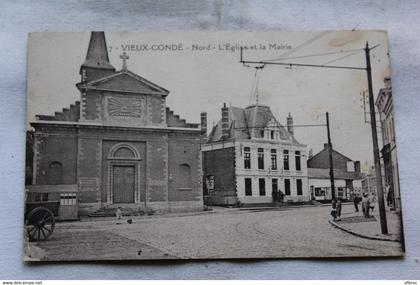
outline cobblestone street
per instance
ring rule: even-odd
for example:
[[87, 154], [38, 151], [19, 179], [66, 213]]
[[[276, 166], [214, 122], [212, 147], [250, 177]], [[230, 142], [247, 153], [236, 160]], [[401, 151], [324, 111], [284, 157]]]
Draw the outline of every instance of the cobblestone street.
[[396, 242], [370, 240], [354, 236], [332, 226], [328, 222], [330, 207], [309, 207], [302, 208], [262, 211], [235, 209], [231, 211], [209, 212], [193, 215], [159, 216], [140, 217], [133, 219], [133, 224], [128, 224], [125, 219], [120, 225], [113, 219], [56, 224], [56, 229], [50, 240], [31, 244], [38, 250], [33, 250], [32, 258], [37, 259], [59, 260], [96, 259], [105, 260], [132, 259], [191, 258], [196, 259], [219, 258], [235, 258], [318, 257], [381, 256], [385, 255], [396, 256], [402, 255], [400, 243]]

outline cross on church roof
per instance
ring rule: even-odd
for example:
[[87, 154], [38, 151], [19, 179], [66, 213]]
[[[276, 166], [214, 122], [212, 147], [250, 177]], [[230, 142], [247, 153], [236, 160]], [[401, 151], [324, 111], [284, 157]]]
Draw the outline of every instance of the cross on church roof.
[[127, 70], [127, 67], [126, 60], [130, 58], [129, 57], [126, 53], [127, 52], [123, 52], [122, 56], [121, 54], [120, 57], [122, 60], [122, 70]]

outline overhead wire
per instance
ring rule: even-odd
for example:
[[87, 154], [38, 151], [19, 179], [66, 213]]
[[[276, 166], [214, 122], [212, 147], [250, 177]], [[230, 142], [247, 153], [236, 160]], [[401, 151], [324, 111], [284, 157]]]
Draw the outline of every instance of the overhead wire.
[[343, 59], [357, 54], [359, 52], [353, 52], [353, 53], [345, 55], [341, 57], [328, 61], [320, 65], [325, 65], [338, 61]]
[[281, 58], [291, 54], [314, 42], [320, 38], [326, 35], [331, 32], [326, 31], [316, 35], [316, 36], [309, 39], [301, 44], [290, 50], [280, 55]]
[[342, 50], [334, 52], [327, 52], [323, 53], [309, 54], [300, 56], [290, 57], [283, 57], [274, 59], [264, 60], [262, 61], [271, 61], [284, 60], [299, 59], [301, 58], [316, 57], [330, 55], [346, 53], [351, 52], [356, 52], [354, 51], [360, 52], [358, 51], [363, 51], [363, 49], [351, 49], [347, 50]]

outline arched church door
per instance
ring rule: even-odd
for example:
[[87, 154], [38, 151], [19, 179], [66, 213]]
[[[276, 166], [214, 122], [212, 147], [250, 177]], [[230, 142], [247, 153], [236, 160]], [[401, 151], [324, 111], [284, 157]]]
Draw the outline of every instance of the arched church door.
[[131, 146], [124, 144], [120, 144], [112, 148], [110, 158], [113, 161], [110, 165], [111, 169], [112, 183], [112, 197], [111, 201], [115, 204], [122, 203], [136, 203], [136, 173], [138, 165], [138, 159], [139, 159], [137, 151]]

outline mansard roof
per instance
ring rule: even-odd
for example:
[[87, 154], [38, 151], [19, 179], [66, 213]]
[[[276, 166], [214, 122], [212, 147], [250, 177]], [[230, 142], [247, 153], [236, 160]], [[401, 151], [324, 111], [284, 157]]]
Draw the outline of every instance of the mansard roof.
[[[276, 128], [280, 135], [281, 140], [288, 141], [293, 144], [300, 144], [286, 128], [282, 126], [272, 113], [270, 108], [267, 106], [259, 104], [251, 105], [245, 108], [241, 108], [232, 106], [228, 108], [229, 112], [229, 135], [228, 140], [235, 140], [250, 139], [253, 132], [253, 137], [258, 138], [262, 138], [259, 130], [266, 128]], [[213, 128], [208, 138], [208, 142], [216, 142], [222, 140], [222, 123], [221, 120]]]
[[150, 94], [161, 95], [166, 97], [169, 93], [169, 91], [128, 70], [125, 69], [108, 76], [95, 80], [87, 82], [82, 82], [75, 85], [80, 89], [78, 90], [86, 90], [90, 89], [106, 91], [124, 92], [144, 94]]

